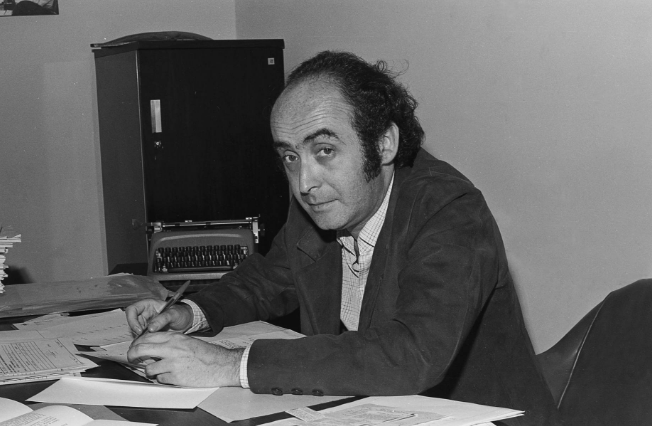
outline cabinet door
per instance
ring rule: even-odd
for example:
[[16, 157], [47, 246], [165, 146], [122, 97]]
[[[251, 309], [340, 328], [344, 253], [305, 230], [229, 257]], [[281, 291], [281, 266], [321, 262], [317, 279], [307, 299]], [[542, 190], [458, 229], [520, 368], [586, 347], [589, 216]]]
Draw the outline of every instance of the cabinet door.
[[276, 233], [284, 221], [287, 212], [288, 192], [286, 181], [272, 147], [269, 116], [273, 102], [282, 89], [284, 79], [282, 50], [271, 48], [221, 48], [217, 49], [160, 49], [139, 51], [139, 82], [140, 88], [144, 177], [147, 220], [168, 222], [237, 219], [260, 215], [269, 237]]

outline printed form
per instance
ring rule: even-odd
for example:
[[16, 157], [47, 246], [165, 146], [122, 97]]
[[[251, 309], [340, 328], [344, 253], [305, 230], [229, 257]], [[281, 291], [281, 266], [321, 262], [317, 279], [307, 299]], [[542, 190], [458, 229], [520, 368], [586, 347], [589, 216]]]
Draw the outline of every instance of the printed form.
[[0, 385], [14, 383], [50, 379], [81, 372], [96, 366], [92, 361], [75, 356], [76, 349], [70, 339], [59, 339], [45, 338], [36, 332], [9, 331], [0, 333]]

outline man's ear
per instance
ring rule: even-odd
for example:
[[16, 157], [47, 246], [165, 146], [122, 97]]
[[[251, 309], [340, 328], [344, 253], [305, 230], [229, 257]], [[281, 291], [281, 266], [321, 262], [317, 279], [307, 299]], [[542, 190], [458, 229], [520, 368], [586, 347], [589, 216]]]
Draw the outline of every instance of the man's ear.
[[379, 142], [379, 149], [381, 157], [381, 165], [387, 165], [393, 162], [397, 154], [399, 145], [399, 129], [395, 123], [392, 122], [381, 138]]

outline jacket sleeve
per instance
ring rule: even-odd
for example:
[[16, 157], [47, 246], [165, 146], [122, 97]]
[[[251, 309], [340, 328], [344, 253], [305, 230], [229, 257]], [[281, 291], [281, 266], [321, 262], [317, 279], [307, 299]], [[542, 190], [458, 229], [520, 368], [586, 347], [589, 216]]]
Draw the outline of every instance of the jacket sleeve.
[[[417, 205], [404, 216], [393, 217], [393, 240], [381, 248], [387, 250], [385, 273], [379, 291], [369, 327], [336, 335], [321, 334], [294, 340], [260, 340], [253, 343], [248, 360], [249, 384], [255, 393], [296, 393], [342, 395], [389, 395], [418, 393], [440, 383], [481, 312], [485, 303], [499, 280], [498, 253], [502, 248], [494, 221], [479, 191], [474, 190], [443, 201], [434, 197], [415, 197]], [[371, 286], [380, 284], [367, 282], [367, 292]]]
[[188, 299], [193, 300], [204, 312], [213, 334], [219, 333], [224, 327], [259, 320], [265, 321], [286, 315], [297, 309], [298, 305], [296, 293], [289, 269], [283, 242], [285, 232], [283, 228], [276, 237], [268, 254], [264, 257], [259, 254], [253, 254], [235, 270], [196, 294], [190, 295]]

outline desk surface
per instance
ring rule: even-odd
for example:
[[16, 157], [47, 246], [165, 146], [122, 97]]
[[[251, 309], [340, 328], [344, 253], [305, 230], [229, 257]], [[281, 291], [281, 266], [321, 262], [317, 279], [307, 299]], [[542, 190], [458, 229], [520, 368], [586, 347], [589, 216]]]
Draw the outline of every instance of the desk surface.
[[[152, 409], [125, 407], [106, 407], [128, 421], [150, 423], [162, 425], [185, 425], [202, 426], [215, 425], [254, 426], [283, 418], [289, 417], [289, 415], [281, 413], [230, 423], [225, 422], [199, 408], [187, 410]], [[44, 381], [0, 386], [0, 397], [12, 399], [30, 405], [26, 400], [40, 392], [51, 385], [54, 381]], [[100, 366], [84, 372], [82, 376], [109, 378], [139, 381], [145, 380], [136, 374], [116, 363], [109, 361], [93, 359]], [[19, 322], [17, 318], [1, 319], [0, 324], [0, 330], [10, 330], [14, 329], [9, 322]], [[319, 409], [338, 405], [353, 400], [351, 397], [346, 399], [314, 406]]]
[[[129, 421], [151, 423], [162, 425], [185, 425], [202, 426], [215, 425], [224, 426], [228, 424], [236, 426], [254, 426], [280, 419], [289, 417], [289, 415], [281, 413], [230, 423], [225, 422], [199, 408], [188, 410], [154, 409], [123, 407], [114, 407], [110, 406], [109, 409]], [[51, 385], [54, 381], [44, 381], [0, 386], [0, 397], [12, 399], [29, 405], [28, 399]], [[101, 360], [93, 360], [100, 366], [83, 373], [85, 377], [99, 377], [129, 380], [144, 380], [139, 376], [114, 362]], [[335, 406], [358, 398], [347, 398], [347, 399], [315, 406], [319, 409]]]

